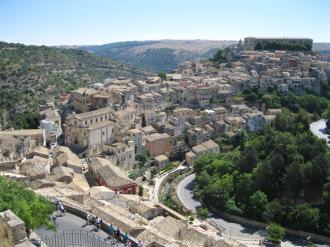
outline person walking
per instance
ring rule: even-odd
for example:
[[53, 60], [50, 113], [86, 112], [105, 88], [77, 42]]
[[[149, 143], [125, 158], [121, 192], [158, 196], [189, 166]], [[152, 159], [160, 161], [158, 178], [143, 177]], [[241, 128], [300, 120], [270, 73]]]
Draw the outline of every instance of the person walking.
[[128, 242], [128, 238], [129, 238], [127, 233], [125, 233], [125, 235], [123, 237], [123, 243], [127, 243]]
[[114, 237], [114, 232], [115, 234], [114, 227], [111, 225], [113, 224], [110, 224], [107, 229], [108, 233], [108, 239], [110, 239]]
[[56, 215], [53, 214], [51, 217], [52, 217], [52, 220], [55, 225], [56, 223], [56, 217], [57, 219]]
[[143, 247], [142, 242], [143, 241], [139, 240], [138, 245], [138, 247]]
[[98, 231], [101, 227], [101, 221], [100, 217], [97, 217], [95, 223], [97, 229]]
[[60, 200], [58, 196], [56, 196], [55, 199], [55, 205], [57, 210], [60, 210], [60, 204], [61, 206]]
[[60, 204], [59, 209], [60, 207], [60, 211], [63, 215], [65, 213], [65, 209], [63, 205], [64, 204]]
[[117, 228], [116, 233], [116, 237], [119, 242], [121, 239], [121, 232], [119, 228]]

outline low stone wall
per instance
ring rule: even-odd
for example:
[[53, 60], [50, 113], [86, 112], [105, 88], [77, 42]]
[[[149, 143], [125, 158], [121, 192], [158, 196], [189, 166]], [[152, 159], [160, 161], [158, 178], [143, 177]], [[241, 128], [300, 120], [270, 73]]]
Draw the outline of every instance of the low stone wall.
[[[227, 213], [221, 212], [211, 207], [210, 209], [218, 216], [225, 220], [233, 222], [239, 223], [246, 226], [258, 229], [264, 229], [266, 228], [268, 224], [245, 218], [238, 216], [232, 215]], [[289, 236], [297, 238], [301, 238], [306, 239], [309, 235], [312, 239], [312, 242], [330, 245], [330, 238], [316, 234], [303, 231], [295, 230], [289, 228], [285, 228], [286, 230], [286, 234]]]
[[25, 229], [25, 223], [17, 216], [10, 210], [6, 210], [8, 211], [1, 212], [0, 215], [0, 245], [3, 247], [24, 246], [31, 246], [33, 245], [29, 243]]
[[[63, 202], [62, 202], [67, 212], [68, 212], [81, 218], [86, 219], [87, 219], [87, 213], [91, 213], [90, 212], [84, 211], [67, 203]], [[107, 229], [111, 222], [107, 222], [106, 220], [103, 220], [103, 222], [101, 226], [101, 229], [106, 232], [107, 232]], [[133, 247], [137, 247], [138, 245], [138, 240], [130, 236], [129, 239], [132, 243], [132, 245]], [[116, 230], [116, 227], [113, 228]]]
[[[171, 173], [164, 179], [160, 185], [159, 193], [158, 197], [162, 202], [163, 196], [162, 194], [165, 184], [169, 183], [170, 179], [174, 181], [171, 181], [171, 185], [169, 189], [170, 190], [170, 194], [176, 196], [175, 187], [176, 189], [176, 183], [178, 183], [177, 177], [186, 173], [187, 173], [188, 176], [191, 172], [186, 172], [192, 168], [186, 167], [188, 168], [184, 169], [177, 170]], [[167, 213], [173, 217], [179, 220], [183, 220], [185, 221], [187, 220], [186, 217], [185, 217], [173, 210], [162, 204], [161, 204]], [[175, 201], [178, 205], [182, 205], [181, 204], [179, 200], [175, 200]], [[174, 211], [175, 213], [175, 214], [173, 213]]]
[[5, 171], [14, 170], [16, 167], [16, 163], [19, 161], [9, 161], [5, 162], [0, 162], [0, 171]]
[[163, 197], [161, 196], [162, 190], [163, 189], [165, 184], [169, 182], [168, 181], [176, 177], [180, 174], [180, 175], [184, 173], [189, 169], [191, 168], [186, 167], [188, 168], [184, 169], [176, 170], [166, 176], [166, 177], [161, 183], [159, 187], [160, 188], [158, 192], [159, 194], [158, 193], [158, 198], [159, 198]]

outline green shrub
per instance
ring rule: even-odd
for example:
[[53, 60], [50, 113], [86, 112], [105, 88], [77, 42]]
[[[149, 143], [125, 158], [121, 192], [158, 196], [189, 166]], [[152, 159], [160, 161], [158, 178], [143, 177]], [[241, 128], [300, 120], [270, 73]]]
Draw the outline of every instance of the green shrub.
[[49, 216], [52, 214], [55, 209], [53, 204], [43, 197], [36, 195], [35, 193], [21, 185], [15, 182], [6, 180], [6, 179], [0, 176], [0, 212], [10, 209], [20, 218], [24, 221], [27, 229], [34, 229], [40, 227], [45, 226], [51, 229], [55, 229], [55, 225], [51, 221]]
[[206, 208], [198, 208], [197, 210], [197, 214], [200, 218], [205, 219], [209, 216], [209, 210]]
[[268, 230], [267, 237], [270, 241], [278, 243], [282, 241], [285, 235], [285, 229], [280, 225], [272, 223], [268, 226]]

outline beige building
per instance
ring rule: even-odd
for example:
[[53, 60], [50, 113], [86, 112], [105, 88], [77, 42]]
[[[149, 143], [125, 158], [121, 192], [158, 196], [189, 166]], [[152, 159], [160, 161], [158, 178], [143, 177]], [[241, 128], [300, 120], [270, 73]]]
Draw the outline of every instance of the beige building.
[[98, 153], [102, 151], [102, 145], [108, 143], [113, 143], [115, 140], [114, 129], [116, 126], [112, 120], [116, 119], [115, 118], [115, 113], [111, 107], [105, 107], [95, 111], [87, 112], [80, 114], [75, 114], [67, 118], [64, 126], [65, 142], [68, 145], [72, 145], [84, 148], [88, 148], [88, 154], [91, 155]]
[[126, 176], [121, 169], [113, 164], [110, 160], [98, 157], [94, 157], [89, 160], [89, 168], [99, 185], [108, 187], [109, 188], [117, 193], [122, 194], [136, 194], [136, 183]]
[[234, 117], [225, 117], [224, 121], [227, 125], [229, 127], [225, 129], [229, 132], [236, 132], [245, 128], [245, 120], [241, 117], [238, 116]]
[[106, 107], [111, 105], [110, 98], [111, 97], [105, 93], [107, 92], [100, 90], [96, 90], [92, 88], [79, 88], [79, 89], [72, 91], [71, 94], [72, 104], [75, 110], [81, 112], [86, 112]]
[[56, 141], [58, 137], [62, 134], [61, 123], [61, 118], [57, 110], [50, 108], [47, 109], [40, 112], [40, 117], [41, 115], [42, 119], [40, 122], [40, 128], [45, 129], [46, 140], [49, 141]]
[[212, 140], [207, 140], [209, 141], [206, 141], [191, 148], [193, 149], [185, 154], [185, 159], [188, 165], [192, 165], [198, 156], [210, 153], [216, 154], [220, 153], [220, 146]]
[[146, 149], [152, 157], [157, 156], [163, 154], [168, 156], [170, 154], [171, 150], [171, 139], [169, 135], [165, 133], [160, 134], [158, 133], [154, 133], [156, 134], [152, 134], [146, 137], [145, 141], [145, 145]]
[[132, 129], [127, 131], [127, 137], [128, 139], [133, 141], [134, 143], [135, 149], [135, 153], [143, 153], [145, 151], [143, 143], [143, 132], [141, 130], [137, 129]]
[[59, 146], [54, 149], [53, 160], [54, 165], [59, 166], [65, 166], [71, 168], [76, 173], [82, 174], [82, 165], [80, 160], [76, 154], [75, 154], [67, 147], [61, 146]]
[[134, 168], [135, 164], [135, 151], [134, 142], [129, 140], [128, 145], [122, 143], [104, 144], [102, 148], [102, 152], [110, 156], [109, 158], [115, 163], [123, 169], [128, 170]]
[[20, 130], [0, 131], [0, 162], [5, 161], [11, 161], [22, 158], [27, 154], [31, 152], [35, 147], [42, 146], [46, 146], [46, 141], [45, 130], [41, 129], [23, 129], [25, 130]]

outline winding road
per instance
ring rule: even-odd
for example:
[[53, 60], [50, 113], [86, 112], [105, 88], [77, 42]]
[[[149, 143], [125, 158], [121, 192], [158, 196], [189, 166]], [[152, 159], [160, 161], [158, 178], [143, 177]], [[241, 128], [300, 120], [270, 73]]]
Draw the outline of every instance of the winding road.
[[[212, 222], [225, 229], [222, 235], [227, 238], [231, 238], [249, 246], [258, 246], [260, 241], [265, 235], [265, 231], [256, 229], [242, 225], [242, 224], [230, 222], [222, 219], [218, 217], [213, 216], [207, 219], [210, 222]], [[177, 187], [176, 192], [180, 201], [186, 209], [196, 212], [196, 208], [202, 204], [193, 198], [193, 190], [195, 182], [195, 174], [191, 174], [180, 182]], [[294, 239], [290, 238], [284, 240], [281, 245], [282, 247], [286, 247], [303, 246], [301, 240], [302, 239]], [[322, 246], [321, 244], [316, 246]]]

